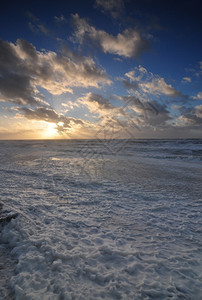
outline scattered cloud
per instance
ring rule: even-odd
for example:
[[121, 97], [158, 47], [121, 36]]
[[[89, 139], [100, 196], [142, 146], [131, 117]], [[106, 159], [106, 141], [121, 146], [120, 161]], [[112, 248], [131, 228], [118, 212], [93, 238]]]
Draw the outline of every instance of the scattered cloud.
[[124, 7], [124, 1], [122, 0], [96, 0], [96, 6], [102, 9], [103, 12], [107, 12], [111, 14], [112, 17], [116, 19], [117, 18], [123, 13]]
[[191, 81], [191, 77], [183, 77], [182, 82], [185, 83], [191, 83], [192, 79]]
[[62, 103], [60, 104], [64, 107], [69, 107], [67, 108], [71, 107], [70, 108], [78, 107], [78, 103], [76, 102], [74, 102], [70, 100], [69, 99], [67, 103]]
[[50, 32], [48, 28], [44, 25], [42, 24], [38, 24], [37, 27], [43, 34], [48, 35], [50, 34]]
[[200, 78], [202, 75], [202, 61], [200, 61], [196, 64], [198, 65], [195, 65], [190, 68], [186, 68], [185, 70], [187, 73], [191, 73], [193, 77], [194, 75], [196, 78]]
[[110, 101], [106, 98], [104, 98], [100, 95], [92, 93], [88, 93], [83, 97], [79, 99], [79, 103], [88, 107], [89, 111], [94, 114], [98, 114], [99, 118], [101, 118], [103, 124], [108, 121], [117, 123], [117, 124], [121, 122], [126, 127], [132, 124], [141, 128], [148, 126], [166, 126], [167, 121], [171, 120], [170, 113], [165, 104], [160, 104], [156, 101], [144, 101], [135, 96], [129, 96], [117, 97], [123, 104], [122, 106], [116, 106], [110, 103]]
[[201, 126], [202, 122], [202, 105], [198, 105], [198, 106], [190, 108], [185, 109], [185, 108], [182, 109], [182, 113], [179, 117], [178, 120], [181, 127], [190, 126], [195, 126], [193, 127]]
[[[174, 105], [174, 98], [188, 98], [170, 84], [164, 78], [150, 72], [144, 67], [140, 65], [127, 72], [121, 80], [123, 85], [130, 95], [117, 97], [115, 102], [113, 96], [108, 98], [90, 91], [73, 102], [69, 99], [66, 103], [63, 97], [60, 113], [52, 108], [42, 93], [43, 89], [52, 95], [57, 96], [66, 93], [73, 93], [77, 87], [88, 88], [99, 88], [113, 83], [102, 67], [97, 65], [92, 57], [76, 53], [63, 43], [63, 47], [59, 53], [54, 51], [38, 50], [30, 43], [20, 38], [15, 43], [0, 40], [0, 102], [12, 102], [15, 107], [1, 107], [5, 117], [9, 118], [9, 113], [16, 113], [13, 119], [26, 120], [40, 121], [49, 127], [46, 123], [51, 123], [60, 135], [66, 134], [75, 128], [80, 131], [85, 135], [89, 132], [94, 132], [107, 124], [116, 128], [134, 128], [148, 133], [150, 129], [157, 130], [173, 130], [177, 128], [198, 129], [202, 123], [202, 105], [192, 106], [201, 103], [192, 100], [202, 100], [202, 91], [190, 98], [191, 104], [187, 101], [185, 106]], [[139, 30], [129, 28], [115, 35], [110, 34], [103, 30], [96, 29], [85, 19], [80, 18], [77, 13], [72, 16], [75, 27], [75, 37], [80, 44], [89, 43], [99, 48], [105, 53], [116, 55], [112, 58], [122, 62], [124, 58], [136, 58], [149, 48], [148, 36], [143, 36]], [[96, 0], [96, 5], [106, 12], [110, 13], [113, 18], [118, 18], [124, 6], [124, 1], [106, 0]], [[80, 115], [84, 107], [88, 109], [94, 119], [92, 123], [78, 118], [70, 117], [63, 115], [76, 107]], [[30, 13], [30, 27], [35, 31], [39, 31], [46, 35], [51, 33], [41, 21], [35, 16]], [[189, 72], [198, 77], [202, 74], [202, 61], [200, 61], [195, 69]], [[53, 17], [55, 21], [59, 23], [68, 21], [61, 15]], [[182, 78], [182, 83], [191, 83], [195, 76]], [[117, 105], [117, 100], [121, 101], [122, 105]], [[2, 131], [3, 137], [8, 131]], [[160, 96], [167, 96], [166, 101]]]
[[134, 29], [127, 29], [120, 33], [116, 36], [109, 34], [103, 30], [98, 30], [94, 27], [88, 24], [88, 23], [85, 19], [81, 19], [78, 14], [72, 15], [74, 25], [76, 26], [75, 36], [80, 43], [82, 43], [85, 41], [90, 41], [96, 46], [100, 48], [104, 53], [108, 53], [128, 58], [134, 57], [136, 58], [140, 56], [144, 52], [149, 49], [149, 44], [147, 40], [143, 37], [140, 32]]
[[202, 100], [202, 92], [200, 92], [195, 96], [193, 96], [193, 99], [198, 100]]
[[122, 82], [125, 88], [130, 92], [132, 92], [138, 89], [138, 83], [136, 83], [130, 82], [125, 79], [122, 79]]
[[128, 108], [134, 112], [136, 114], [132, 117], [137, 119], [138, 121], [138, 125], [142, 127], [147, 126], [157, 126], [161, 125], [162, 126], [166, 125], [167, 121], [171, 119], [170, 113], [165, 104], [161, 104], [154, 100], [150, 100], [145, 101], [141, 100], [135, 96], [126, 96], [121, 99], [124, 103], [126, 103]]
[[175, 89], [169, 84], [166, 83], [164, 79], [164, 78], [157, 77], [152, 80], [152, 81], [138, 84], [140, 85], [143, 92], [151, 94], [156, 94], [158, 95], [163, 94], [167, 96], [174, 97], [182, 96], [181, 95], [181, 93]]
[[67, 19], [61, 14], [59, 17], [55, 16], [54, 15], [54, 20], [59, 23], [66, 22], [67, 22]]
[[172, 87], [172, 85], [166, 83], [164, 78], [160, 77], [159, 76], [147, 71], [146, 68], [145, 68], [140, 65], [140, 66], [134, 68], [134, 70], [126, 73], [125, 75], [129, 80], [130, 81], [126, 84], [127, 80], [123, 79], [124, 86], [128, 89], [127, 84], [129, 88], [131, 84], [135, 85], [136, 89], [138, 89], [144, 93], [152, 95], [163, 95], [171, 97], [181, 97], [183, 96], [180, 91], [179, 91]]
[[79, 104], [87, 106], [91, 113], [95, 113], [103, 117], [103, 115], [107, 115], [111, 114], [112, 115], [113, 113], [117, 108], [109, 102], [109, 100], [100, 95], [93, 93], [89, 92], [91, 93], [87, 93], [83, 98], [82, 96], [79, 100]]
[[202, 122], [202, 105], [200, 105], [196, 106], [193, 110], [194, 110], [194, 115], [195, 113], [196, 117], [201, 119], [200, 122], [201, 124]]
[[81, 56], [78, 57], [69, 50], [68, 55], [57, 54], [56, 52], [50, 51], [37, 51], [33, 45], [22, 39], [18, 39], [16, 44], [11, 43], [0, 40], [0, 100], [4, 102], [12, 102], [21, 105], [37, 105], [46, 104], [43, 95], [39, 93], [38, 88], [39, 87], [43, 88], [53, 95], [59, 95], [68, 92], [72, 93], [74, 87], [93, 87], [98, 88], [101, 86], [112, 83], [107, 77], [106, 72], [101, 68], [96, 66], [92, 58]]
[[35, 120], [48, 122], [57, 124], [57, 129], [59, 133], [69, 132], [67, 131], [73, 127], [74, 129], [76, 124], [80, 126], [84, 125], [84, 123], [82, 120], [73, 118], [71, 117], [66, 117], [57, 113], [54, 109], [51, 108], [39, 107], [35, 109], [31, 109], [26, 107], [22, 107], [18, 109], [24, 116], [26, 118], [30, 120]]
[[30, 21], [28, 22], [28, 26], [32, 32], [36, 32], [34, 33], [40, 32], [46, 35], [50, 35], [51, 33], [49, 29], [48, 29], [46, 25], [42, 24], [39, 18], [34, 15], [33, 13], [29, 12], [27, 12], [27, 17], [28, 17]]
[[41, 21], [40, 20], [40, 19], [30, 11], [27, 11], [26, 16], [27, 14], [27, 17], [32, 21], [36, 23]]

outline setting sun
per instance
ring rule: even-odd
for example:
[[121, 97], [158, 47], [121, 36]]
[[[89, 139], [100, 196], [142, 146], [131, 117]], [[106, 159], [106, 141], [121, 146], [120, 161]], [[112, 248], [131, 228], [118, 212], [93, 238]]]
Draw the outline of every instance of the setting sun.
[[41, 134], [42, 136], [42, 138], [48, 139], [52, 139], [60, 137], [59, 136], [57, 131], [57, 127], [55, 123], [51, 123], [43, 122], [43, 127], [44, 127]]

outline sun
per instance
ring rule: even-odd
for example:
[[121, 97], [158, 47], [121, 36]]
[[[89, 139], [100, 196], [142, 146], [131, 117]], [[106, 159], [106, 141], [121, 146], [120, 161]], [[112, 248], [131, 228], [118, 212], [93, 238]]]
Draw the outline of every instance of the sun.
[[58, 136], [57, 125], [54, 123], [50, 123], [44, 122], [43, 125], [42, 134], [43, 138], [48, 139], [58, 138]]

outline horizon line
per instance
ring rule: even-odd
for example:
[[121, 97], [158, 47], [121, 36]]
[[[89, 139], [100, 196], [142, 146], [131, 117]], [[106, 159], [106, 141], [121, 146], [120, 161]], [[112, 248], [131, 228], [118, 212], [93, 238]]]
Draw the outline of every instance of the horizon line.
[[91, 140], [98, 141], [104, 140], [102, 141], [109, 140], [198, 140], [202, 139], [202, 137], [190, 137], [186, 138], [113, 138], [105, 138], [107, 139], [101, 138], [83, 138], [59, 139], [0, 139], [0, 143], [2, 141], [65, 141], [82, 140]]

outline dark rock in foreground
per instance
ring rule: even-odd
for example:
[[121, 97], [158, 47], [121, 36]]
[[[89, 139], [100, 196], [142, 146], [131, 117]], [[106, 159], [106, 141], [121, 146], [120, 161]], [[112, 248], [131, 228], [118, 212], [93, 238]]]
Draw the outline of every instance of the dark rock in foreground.
[[15, 219], [18, 215], [18, 213], [13, 213], [10, 211], [2, 211], [3, 207], [3, 205], [4, 204], [0, 203], [0, 224], [4, 224], [9, 222], [13, 219]]
[[14, 213], [16, 214], [7, 215], [9, 216], [0, 217], [0, 225], [2, 223], [6, 223], [10, 222], [10, 221], [18, 216], [18, 213]]

